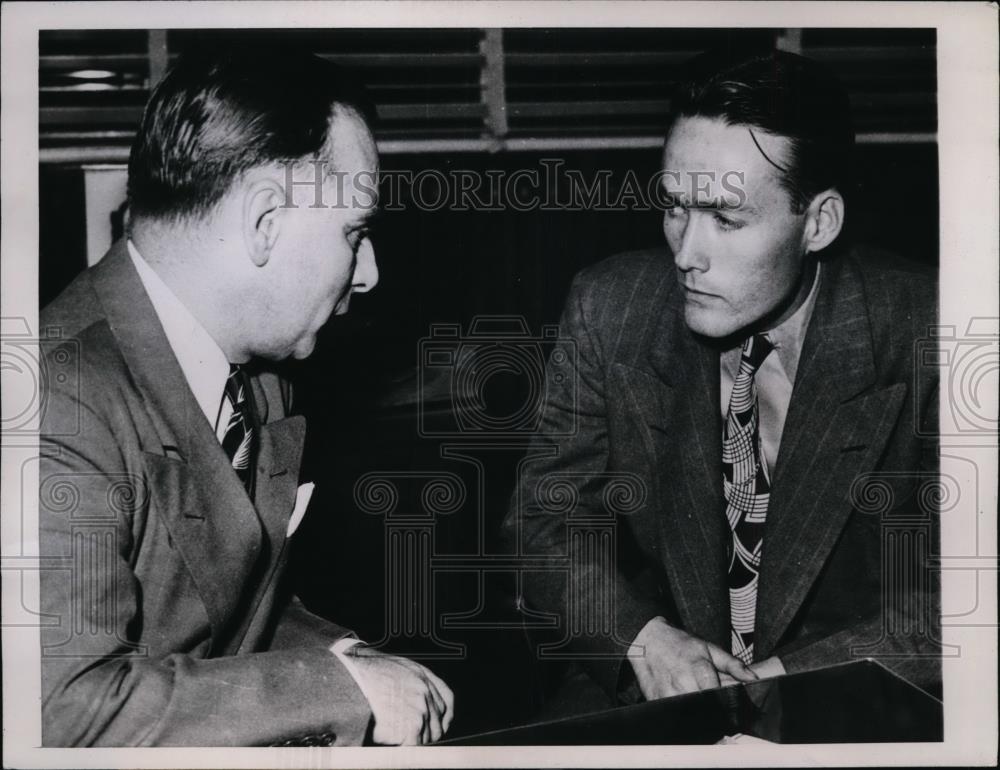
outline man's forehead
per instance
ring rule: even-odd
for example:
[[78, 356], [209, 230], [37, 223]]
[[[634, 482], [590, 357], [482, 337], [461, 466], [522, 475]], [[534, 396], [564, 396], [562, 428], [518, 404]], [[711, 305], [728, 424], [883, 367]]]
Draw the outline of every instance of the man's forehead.
[[378, 173], [379, 163], [377, 146], [369, 127], [363, 117], [354, 109], [340, 105], [335, 105], [331, 113], [326, 151], [326, 155], [335, 163], [344, 168], [352, 165], [357, 171], [366, 170]]
[[335, 200], [347, 202], [352, 211], [351, 220], [359, 225], [366, 223], [378, 212], [378, 187], [380, 164], [376, 143], [363, 117], [354, 109], [336, 105], [333, 109], [324, 156], [327, 160], [327, 172], [326, 185]]
[[682, 206], [718, 206], [721, 197], [732, 201], [732, 192], [737, 188], [742, 191], [743, 208], [749, 208], [752, 200], [772, 197], [780, 191], [781, 178], [772, 158], [783, 164], [787, 154], [788, 140], [745, 125], [729, 125], [718, 119], [697, 117], [679, 119], [664, 146], [661, 184], [665, 191]]
[[673, 150], [705, 161], [721, 155], [752, 156], [758, 145], [766, 142], [778, 151], [789, 143], [788, 138], [771, 133], [759, 127], [743, 123], [731, 123], [720, 117], [686, 116], [677, 119], [671, 128], [664, 148], [666, 152]]

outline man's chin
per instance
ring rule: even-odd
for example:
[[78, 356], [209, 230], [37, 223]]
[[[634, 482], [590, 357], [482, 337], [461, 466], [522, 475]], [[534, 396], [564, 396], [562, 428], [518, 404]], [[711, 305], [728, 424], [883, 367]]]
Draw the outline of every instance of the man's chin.
[[685, 309], [685, 322], [690, 331], [701, 336], [715, 340], [720, 340], [730, 337], [742, 328], [730, 318], [719, 317], [714, 314], [704, 312], [701, 308], [693, 308], [688, 305]]
[[297, 342], [291, 353], [291, 358], [298, 360], [302, 360], [310, 356], [314, 351], [316, 344], [316, 335], [310, 335], [306, 338], [302, 339]]
[[307, 358], [311, 355], [314, 350], [314, 346], [310, 346], [309, 348], [305, 349], [297, 349], [293, 351], [291, 358], [298, 360], [303, 360]]

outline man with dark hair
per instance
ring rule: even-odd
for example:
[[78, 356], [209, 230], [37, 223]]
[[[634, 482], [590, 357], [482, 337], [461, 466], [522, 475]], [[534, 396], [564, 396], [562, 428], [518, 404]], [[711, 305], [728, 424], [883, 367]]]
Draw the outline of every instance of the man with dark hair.
[[[937, 373], [914, 357], [915, 344], [935, 321], [936, 290], [933, 276], [893, 258], [845, 243], [844, 228], [853, 136], [846, 93], [821, 65], [795, 55], [776, 52], [732, 62], [700, 59], [676, 94], [663, 154], [667, 250], [619, 255], [583, 271], [572, 284], [561, 327], [578, 345], [576, 376], [550, 377], [543, 424], [553, 429], [539, 439], [520, 480], [506, 528], [527, 556], [546, 555], [578, 565], [577, 573], [534, 568], [523, 576], [522, 605], [535, 611], [588, 613], [596, 632], [568, 629], [565, 652], [587, 660], [573, 680], [578, 704], [593, 708], [638, 694], [649, 699], [835, 664], [871, 654], [932, 693], [940, 687], [939, 652], [933, 630], [939, 616], [937, 591], [926, 561], [938, 527], [931, 503], [913, 490], [937, 469]], [[636, 510], [617, 517], [615, 552], [603, 555], [567, 537], [564, 499], [552, 499], [553, 477], [575, 484], [578, 503], [568, 515], [584, 519], [606, 511], [604, 482], [618, 476], [636, 485]], [[920, 535], [901, 540], [908, 579], [888, 582], [890, 546], [882, 531], [893, 520], [916, 522]], [[865, 503], [867, 483], [884, 483], [897, 504], [881, 516]]]
[[308, 356], [327, 317], [347, 312], [351, 294], [374, 288], [378, 275], [367, 225], [377, 205], [378, 158], [362, 93], [339, 69], [318, 57], [289, 50], [213, 46], [211, 53], [182, 57], [152, 93], [129, 163], [130, 234], [41, 313], [41, 326], [65, 341], [51, 352], [72, 375], [45, 381], [40, 477], [40, 537], [42, 614], [42, 691], [43, 743], [48, 746], [329, 744], [426, 743], [440, 739], [452, 719], [452, 693], [431, 671], [414, 662], [364, 647], [348, 630], [310, 614], [288, 591], [283, 576], [290, 538], [308, 503], [309, 486], [297, 487], [305, 421], [290, 415], [290, 390], [271, 362]]

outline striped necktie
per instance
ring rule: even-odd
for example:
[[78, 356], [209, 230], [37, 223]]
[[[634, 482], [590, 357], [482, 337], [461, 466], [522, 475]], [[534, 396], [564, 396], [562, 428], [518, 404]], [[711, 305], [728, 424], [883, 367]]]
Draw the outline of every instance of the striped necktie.
[[723, 435], [722, 456], [724, 491], [727, 518], [732, 531], [732, 548], [728, 572], [733, 654], [748, 665], [753, 662], [753, 643], [759, 568], [770, 487], [769, 473], [760, 448], [757, 393], [754, 379], [757, 370], [773, 349], [772, 343], [762, 333], [746, 339], [742, 351], [739, 371], [735, 380]]
[[222, 446], [230, 460], [233, 468], [243, 483], [251, 499], [253, 499], [256, 443], [249, 378], [246, 373], [239, 365], [230, 364], [230, 373], [225, 383], [224, 395], [232, 410], [222, 441]]

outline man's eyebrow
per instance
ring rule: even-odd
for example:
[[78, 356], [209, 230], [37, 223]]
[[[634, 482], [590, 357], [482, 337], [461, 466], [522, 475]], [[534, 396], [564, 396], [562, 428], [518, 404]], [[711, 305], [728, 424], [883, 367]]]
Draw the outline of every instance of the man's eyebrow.
[[688, 208], [712, 210], [739, 211], [752, 214], [757, 213], [757, 209], [750, 204], [745, 198], [741, 198], [733, 194], [726, 194], [717, 199], [696, 203], [687, 207]]
[[364, 212], [348, 225], [349, 229], [356, 229], [371, 225], [383, 216], [383, 211], [381, 207], [376, 205], [367, 208]]
[[667, 190], [667, 196], [678, 205], [688, 209], [709, 210], [741, 211], [750, 214], [756, 214], [757, 210], [745, 197], [729, 192], [725, 193], [715, 199], [692, 202], [686, 195], [674, 193]]

